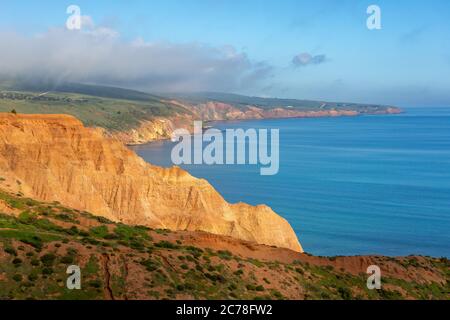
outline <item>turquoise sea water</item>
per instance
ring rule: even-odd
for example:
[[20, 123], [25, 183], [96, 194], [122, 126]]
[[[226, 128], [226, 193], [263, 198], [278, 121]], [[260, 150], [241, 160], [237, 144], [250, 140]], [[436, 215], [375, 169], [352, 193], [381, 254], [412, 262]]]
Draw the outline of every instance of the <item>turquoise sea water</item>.
[[[273, 128], [280, 129], [280, 172], [274, 176], [259, 176], [259, 166], [240, 165], [224, 166], [188, 165], [183, 167], [195, 176], [205, 178], [230, 202], [244, 201], [253, 204], [266, 203], [291, 223], [306, 251], [316, 255], [356, 255], [365, 254], [402, 255], [417, 254], [450, 257], [450, 108], [417, 108], [400, 115], [333, 118], [264, 120], [215, 123], [216, 128]], [[171, 166], [170, 154], [173, 142], [159, 142], [132, 148], [150, 163], [165, 166]]]

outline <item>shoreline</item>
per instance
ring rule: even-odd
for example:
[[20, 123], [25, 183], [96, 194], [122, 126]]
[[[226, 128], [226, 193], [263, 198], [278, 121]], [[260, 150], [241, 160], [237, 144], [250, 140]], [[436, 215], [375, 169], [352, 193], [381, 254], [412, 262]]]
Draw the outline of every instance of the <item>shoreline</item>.
[[[143, 121], [139, 127], [131, 129], [127, 131], [122, 131], [110, 133], [112, 137], [116, 137], [127, 146], [135, 146], [144, 145], [153, 142], [170, 140], [172, 133], [176, 128], [176, 124], [181, 125], [178, 127], [192, 131], [192, 122], [197, 120], [193, 118], [187, 119], [183, 117], [181, 122], [179, 117], [170, 117], [158, 119]], [[247, 121], [280, 120], [295, 119], [307, 119], [330, 118], [353, 117], [396, 115], [407, 113], [404, 109], [395, 107], [390, 107], [385, 110], [371, 113], [361, 112], [350, 113], [347, 111], [336, 111], [336, 114], [316, 114], [323, 111], [306, 111], [310, 115], [280, 116], [256, 118], [213, 119], [202, 120], [204, 124], [209, 124], [213, 128], [215, 123], [225, 123]], [[164, 124], [159, 127], [158, 124]], [[147, 140], [145, 136], [149, 137]]]
[[[339, 256], [358, 255], [367, 255], [378, 254], [393, 257], [413, 255], [418, 255], [437, 257], [450, 257], [447, 250], [439, 246], [434, 250], [429, 250], [418, 245], [416, 249], [424, 249], [422, 250], [414, 250], [414, 247], [410, 247], [411, 250], [396, 249], [394, 244], [392, 248], [388, 245], [384, 250], [382, 247], [384, 243], [380, 241], [380, 245], [375, 244], [367, 247], [363, 246], [361, 247], [362, 251], [355, 247], [356, 250], [337, 250], [323, 251], [320, 249], [316, 251], [312, 249], [310, 252], [324, 256], [332, 256], [338, 254]], [[358, 127], [366, 127], [366, 123], [370, 124], [370, 128], [376, 128], [378, 132], [385, 130], [389, 130], [382, 134], [383, 142], [385, 137], [389, 137], [396, 134], [395, 125], [398, 123], [410, 122], [409, 117], [382, 117], [379, 119], [372, 117], [357, 119], [351, 119], [339, 121], [325, 119], [317, 121], [308, 121], [309, 125], [306, 127], [317, 127], [324, 123], [326, 123], [331, 129], [326, 132], [335, 131], [341, 127], [345, 127], [349, 124]], [[238, 180], [235, 190], [239, 190], [240, 196], [234, 196], [229, 194], [229, 186], [234, 183], [220, 183], [220, 179], [226, 180], [226, 173], [224, 176], [223, 171], [227, 172], [228, 169], [219, 167], [210, 169], [201, 167], [196, 168], [188, 166], [183, 166], [184, 169], [190, 171], [194, 175], [207, 179], [211, 181], [216, 181], [216, 187], [223, 193], [227, 193], [227, 200], [235, 202], [241, 199], [248, 199], [249, 192], [242, 188], [242, 191]], [[158, 142], [152, 142], [148, 143], [148, 147], [144, 144], [140, 150], [139, 147], [132, 149], [145, 159], [151, 162], [151, 159], [155, 159], [159, 165], [165, 165], [170, 166], [170, 150], [171, 146], [170, 142], [166, 144], [166, 141]], [[302, 127], [300, 121], [293, 120], [288, 122], [282, 121], [274, 121], [269, 124], [269, 126], [276, 126], [280, 123], [282, 129], [285, 122], [287, 127]], [[215, 121], [210, 124], [220, 129], [227, 128], [227, 124], [230, 121]], [[394, 210], [388, 209], [386, 212], [383, 206], [377, 209], [375, 205], [371, 206], [372, 210], [375, 214], [379, 213], [381, 215], [387, 212], [391, 212]], [[252, 127], [254, 126], [259, 127], [265, 126], [263, 121], [257, 119], [255, 124], [247, 123], [241, 127], [243, 128]], [[281, 205], [277, 202], [271, 203], [271, 205], [277, 212], [284, 213], [285, 211]], [[294, 228], [296, 226], [295, 221], [297, 221], [300, 226], [300, 218], [290, 217], [289, 221], [293, 224]], [[240, 120], [233, 121], [232, 127], [236, 128], [240, 128], [238, 121], [254, 121], [254, 119], [249, 120]], [[260, 203], [255, 201], [259, 201], [262, 197], [253, 197], [250, 203]], [[399, 226], [397, 234], [403, 235], [403, 227]], [[383, 200], [379, 197], [384, 197], [384, 191], [377, 196], [379, 201]], [[403, 206], [409, 204], [401, 199], [399, 203]], [[254, 193], [259, 195], [264, 194], [255, 188]], [[296, 230], [298, 236], [301, 236], [301, 229], [300, 227]], [[350, 144], [356, 148], [359, 146], [352, 143], [353, 140], [350, 140]], [[394, 192], [393, 196], [395, 202], [397, 192]], [[300, 206], [296, 209], [305, 216], [304, 212], [300, 212]], [[418, 117], [416, 120], [411, 119], [412, 122], [420, 121]], [[369, 200], [372, 198], [364, 197], [357, 197]], [[168, 156], [158, 156], [161, 154], [167, 154], [168, 151]], [[412, 113], [411, 116], [418, 116], [418, 114]], [[400, 132], [398, 132], [399, 137], [404, 135]], [[407, 212], [409, 208], [405, 207], [404, 211]], [[404, 157], [402, 158], [406, 161], [409, 159]], [[418, 232], [418, 234], [423, 235], [423, 232]], [[412, 215], [416, 211], [410, 211]], [[272, 193], [268, 192], [265, 194], [269, 195]], [[354, 248], [352, 245], [347, 248]], [[441, 230], [443, 228], [439, 227], [437, 229]], [[388, 170], [390, 171], [389, 166], [387, 166]], [[242, 171], [246, 171], [245, 167]], [[423, 169], [425, 173], [427, 169]], [[442, 213], [442, 217], [444, 217], [444, 213]], [[408, 249], [407, 245], [404, 249]], [[290, 135], [295, 138], [295, 135]], [[410, 189], [405, 189], [405, 192]], [[308, 209], [307, 204], [305, 209]], [[382, 148], [383, 144], [379, 146]], [[376, 150], [379, 144], [375, 148]], [[413, 144], [411, 147], [414, 148]], [[386, 123], [386, 128], [384, 125]], [[415, 241], [414, 239], [410, 241]]]

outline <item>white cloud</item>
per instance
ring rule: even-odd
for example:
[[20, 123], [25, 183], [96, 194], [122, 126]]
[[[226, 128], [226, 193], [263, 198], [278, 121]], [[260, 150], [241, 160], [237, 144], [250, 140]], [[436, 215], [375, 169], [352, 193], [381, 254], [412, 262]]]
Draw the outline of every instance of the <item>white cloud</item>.
[[252, 62], [245, 53], [238, 52], [233, 46], [214, 47], [197, 43], [176, 44], [167, 42], [150, 43], [140, 39], [128, 42], [123, 41], [117, 31], [103, 26], [97, 26], [90, 16], [82, 16], [82, 27], [81, 31], [72, 31], [61, 28], [51, 29], [45, 33], [30, 37], [14, 33], [0, 33], [0, 76], [12, 76], [63, 81], [98, 83], [109, 85], [118, 85], [156, 91], [196, 91], [203, 90], [230, 91], [250, 88], [270, 75], [273, 69], [264, 62]]
[[294, 66], [298, 67], [302, 66], [315, 65], [323, 63], [327, 61], [326, 55], [322, 54], [318, 55], [312, 55], [309, 53], [304, 52], [297, 55], [293, 57], [292, 62]]

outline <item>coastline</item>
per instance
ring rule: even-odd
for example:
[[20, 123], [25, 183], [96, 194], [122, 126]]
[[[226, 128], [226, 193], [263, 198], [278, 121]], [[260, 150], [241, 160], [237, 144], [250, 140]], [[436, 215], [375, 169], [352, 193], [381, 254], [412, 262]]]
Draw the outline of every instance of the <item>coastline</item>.
[[[240, 237], [226, 233], [218, 234], [216, 228], [209, 230], [169, 227], [172, 231], [159, 228], [143, 227], [143, 220], [124, 220], [113, 215], [94, 215], [76, 205], [80, 199], [86, 200], [92, 193], [81, 194], [72, 202], [58, 194], [57, 198], [40, 199], [39, 194], [55, 195], [58, 188], [32, 191], [33, 186], [28, 181], [41, 180], [38, 184], [44, 189], [51, 180], [32, 159], [43, 160], [52, 172], [51, 177], [63, 177], [74, 170], [82, 174], [85, 182], [97, 176], [104, 184], [94, 184], [106, 194], [126, 194], [127, 207], [131, 199], [139, 199], [156, 186], [162, 185], [161, 193], [155, 194], [149, 202], [152, 206], [156, 199], [172, 200], [186, 181], [191, 181], [188, 198], [175, 203], [186, 204], [186, 199], [194, 206], [198, 197], [213, 205], [212, 215], [219, 208], [226, 206], [202, 180], [195, 180], [181, 170], [164, 169], [149, 165], [139, 171], [144, 162], [134, 158], [119, 141], [101, 139], [105, 131], [83, 127], [81, 122], [69, 116], [24, 116], [7, 114], [0, 123], [6, 144], [11, 143], [16, 149], [14, 160], [20, 155], [19, 168], [11, 168], [11, 176], [6, 172], [6, 179], [0, 181], [0, 207], [7, 213], [0, 216], [1, 225], [9, 225], [13, 222], [17, 230], [0, 229], [0, 288], [4, 285], [13, 298], [27, 298], [17, 289], [21, 284], [14, 277], [16, 272], [31, 268], [29, 256], [38, 248], [40, 256], [52, 254], [57, 260], [68, 259], [85, 268], [94, 260], [98, 261], [99, 272], [91, 274], [89, 279], [104, 284], [105, 290], [92, 291], [91, 298], [123, 300], [166, 298], [172, 299], [201, 298], [229, 299], [228, 291], [233, 293], [232, 298], [249, 299], [385, 299], [445, 299], [448, 286], [448, 259], [431, 257], [419, 254], [407, 256], [391, 256], [382, 254], [340, 255], [325, 256], [306, 253], [292, 241], [290, 246], [265, 240], [271, 237], [278, 238], [285, 237], [290, 230], [286, 220], [280, 220], [274, 216], [268, 207], [260, 206], [255, 207], [248, 224], [243, 225], [244, 229], [267, 222], [263, 230], [267, 230], [267, 238]], [[383, 289], [375, 291], [366, 290], [366, 275], [369, 266], [377, 265], [383, 272]], [[144, 188], [143, 193], [129, 196], [129, 191], [146, 182], [140, 178], [161, 175], [163, 180], [157, 179]], [[170, 270], [168, 281], [154, 283], [149, 292], [146, 280], [162, 275], [165, 270]], [[9, 163], [10, 145], [2, 148], [0, 143], [0, 163]], [[129, 181], [132, 172], [136, 182], [117, 189], [123, 182], [117, 179], [125, 172]], [[34, 281], [36, 287], [50, 287], [46, 276]], [[79, 164], [72, 168], [69, 161], [60, 158], [62, 154], [73, 160], [81, 155]], [[67, 298], [67, 294], [54, 287], [53, 299]], [[252, 207], [229, 204], [241, 215]], [[81, 191], [80, 185], [72, 186], [76, 181], [64, 179], [70, 186], [70, 192]], [[56, 275], [66, 275], [66, 270], [58, 266], [51, 270]], [[52, 158], [50, 163], [36, 155], [43, 151]], [[23, 234], [38, 236], [39, 242], [30, 242]], [[11, 253], [19, 254], [21, 265], [14, 264]], [[174, 273], [186, 280], [173, 282], [169, 281]], [[223, 291], [223, 283], [234, 283], [232, 290]], [[282, 228], [277, 236], [273, 234], [275, 224]], [[23, 214], [24, 208], [34, 216], [33, 220], [26, 220], [29, 213]], [[173, 210], [174, 206], [163, 208], [164, 215]], [[44, 238], [50, 226], [53, 238]], [[71, 248], [77, 248], [76, 254], [66, 256]], [[199, 186], [199, 194], [191, 196], [192, 190]], [[132, 242], [123, 231], [134, 234]], [[112, 180], [111, 188], [103, 182]], [[3, 187], [16, 186], [8, 192]], [[77, 142], [68, 144], [68, 137]], [[172, 192], [164, 194], [172, 185]], [[210, 222], [218, 224], [217, 217]], [[135, 259], [126, 259], [132, 254]], [[261, 220], [254, 220], [262, 214]], [[94, 210], [100, 202], [95, 202]], [[72, 230], [80, 230], [78, 235]]]
[[[128, 146], [144, 145], [151, 142], [158, 141], [162, 141], [170, 139], [174, 130], [178, 128], [186, 129], [192, 133], [192, 123], [197, 120], [201, 120], [203, 117], [195, 116], [186, 117], [184, 114], [183, 116], [179, 116], [164, 118], [160, 118], [142, 121], [138, 127], [129, 130], [116, 132], [111, 133], [111, 136], [119, 140]], [[222, 117], [207, 119], [203, 119], [204, 124], [208, 124], [243, 121], [260, 120], [287, 119], [322, 118], [351, 117], [391, 115], [401, 114], [405, 112], [403, 109], [395, 107], [387, 107], [386, 109], [373, 112], [361, 112], [347, 110], [317, 111], [303, 111], [299, 112], [295, 111], [293, 115], [291, 110], [282, 109], [288, 113], [281, 112], [277, 115], [273, 115], [264, 117], [258, 116], [248, 116], [242, 115], [228, 118]]]
[[[433, 120], [423, 122], [421, 113], [409, 113], [402, 116], [385, 116], [378, 118], [374, 116], [336, 120], [330, 119], [303, 121], [299, 120], [271, 121], [265, 126], [265, 119], [227, 122], [218, 121], [213, 124], [220, 130], [228, 128], [281, 128], [283, 132], [283, 168], [277, 176], [270, 179], [260, 178], [256, 173], [257, 168], [217, 166], [182, 166], [192, 174], [208, 180], [232, 203], [244, 200], [253, 204], [265, 202], [289, 220], [308, 251], [320, 256], [379, 254], [395, 257], [416, 254], [448, 257], [449, 253], [443, 244], [448, 243], [445, 228], [448, 215], [444, 209], [434, 213], [441, 222], [437, 224], [426, 220], [428, 213], [426, 199], [433, 199], [437, 210], [445, 207], [446, 197], [444, 188], [449, 185], [444, 180], [447, 174], [438, 179], [433, 177], [441, 170], [437, 164], [443, 160], [434, 156], [437, 149], [445, 148], [446, 120], [438, 116]], [[169, 142], [157, 142], [132, 149], [143, 158], [157, 165], [167, 167], [171, 165], [170, 151], [174, 146]], [[422, 129], [416, 132], [416, 141], [408, 142], [410, 132], [418, 123], [422, 123]], [[426, 131], [435, 129], [436, 143], [424, 144], [429, 135]], [[421, 227], [425, 221], [437, 232], [428, 234]], [[406, 174], [399, 168], [414, 168], [415, 174]], [[437, 163], [433, 168], [423, 165], [427, 163]], [[326, 221], [334, 223], [335, 227], [327, 227]], [[411, 194], [413, 199], [405, 199], [406, 194]], [[432, 186], [433, 180], [440, 185]], [[411, 234], [411, 228], [418, 231]]]

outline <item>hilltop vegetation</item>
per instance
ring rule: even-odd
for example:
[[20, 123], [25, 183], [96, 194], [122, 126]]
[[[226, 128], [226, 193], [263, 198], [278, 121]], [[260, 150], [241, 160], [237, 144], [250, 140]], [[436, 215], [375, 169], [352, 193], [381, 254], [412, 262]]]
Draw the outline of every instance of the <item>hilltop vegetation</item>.
[[[0, 205], [8, 209], [9, 214], [0, 213], [0, 299], [248, 299], [448, 299], [450, 272], [449, 260], [420, 257], [394, 258], [381, 257], [373, 258], [389, 272], [383, 279], [383, 290], [368, 290], [366, 286], [367, 274], [352, 270], [352, 266], [359, 264], [359, 257], [343, 257], [323, 258], [252, 244], [217, 236], [209, 243], [204, 242], [210, 237], [205, 233], [185, 232], [173, 232], [117, 223], [83, 212], [64, 207], [57, 203], [45, 203], [25, 198], [20, 194], [11, 194], [0, 190]], [[70, 290], [66, 288], [66, 270], [69, 265], [77, 265], [81, 268], [82, 290]], [[260, 250], [273, 250], [264, 259], [251, 256]], [[286, 254], [293, 255], [292, 259], [281, 258]], [[223, 249], [228, 245], [238, 250]]]
[[173, 98], [194, 104], [199, 104], [211, 101], [226, 103], [231, 104], [237, 107], [244, 108], [249, 105], [265, 109], [270, 109], [280, 107], [304, 111], [309, 111], [318, 110], [322, 111], [331, 110], [353, 110], [363, 112], [372, 112], [384, 110], [388, 107], [386, 106], [371, 104], [345, 103], [307, 100], [273, 98], [253, 97], [234, 94], [210, 92], [202, 92], [204, 93], [176, 94], [172, 95]]
[[[87, 126], [99, 126], [111, 131], [125, 131], [136, 128], [144, 121], [160, 117], [165, 118], [189, 116], [196, 118], [209, 117], [201, 113], [206, 112], [202, 107], [209, 102], [217, 102], [227, 104], [231, 107], [244, 112], [248, 111], [250, 106], [259, 108], [266, 111], [280, 108], [290, 112], [294, 110], [303, 112], [314, 111], [356, 111], [362, 114], [367, 113], [371, 114], [385, 112], [389, 107], [374, 105], [354, 104], [288, 99], [262, 98], [220, 93], [173, 94], [162, 96], [157, 96], [142, 92], [127, 89], [93, 85], [66, 83], [57, 84], [52, 83], [13, 81], [0, 81], [0, 112], [10, 112], [14, 109], [17, 113], [38, 114], [60, 113], [73, 115], [79, 119]], [[218, 110], [220, 118], [227, 119], [227, 115], [222, 110]], [[245, 116], [252, 118], [252, 114]], [[204, 119], [208, 120], [220, 120], [218, 119]]]
[[[113, 98], [76, 93], [56, 92], [11, 91], [0, 91], [0, 112], [9, 112], [14, 109], [17, 113], [34, 114], [69, 114], [74, 116], [81, 120], [86, 126], [97, 126], [113, 131], [119, 131], [126, 130], [137, 127], [143, 120], [150, 120], [156, 117], [169, 117], [177, 113], [182, 115], [188, 111], [180, 107], [158, 99], [152, 98], [145, 101], [142, 97], [137, 100]], [[100, 94], [106, 96], [105, 92]]]

